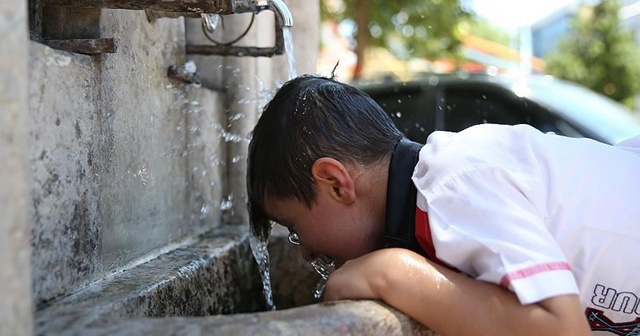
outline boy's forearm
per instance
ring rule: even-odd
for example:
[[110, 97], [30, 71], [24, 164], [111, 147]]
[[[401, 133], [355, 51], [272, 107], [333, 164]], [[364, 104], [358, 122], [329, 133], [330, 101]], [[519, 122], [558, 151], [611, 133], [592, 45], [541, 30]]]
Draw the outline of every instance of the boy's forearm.
[[442, 335], [589, 335], [590, 331], [577, 296], [571, 295], [557, 297], [545, 300], [537, 304], [521, 305], [513, 293], [495, 285], [475, 280], [464, 275], [431, 263], [412, 253], [398, 253], [398, 263], [401, 270], [396, 269], [386, 273], [372, 285], [381, 299]]

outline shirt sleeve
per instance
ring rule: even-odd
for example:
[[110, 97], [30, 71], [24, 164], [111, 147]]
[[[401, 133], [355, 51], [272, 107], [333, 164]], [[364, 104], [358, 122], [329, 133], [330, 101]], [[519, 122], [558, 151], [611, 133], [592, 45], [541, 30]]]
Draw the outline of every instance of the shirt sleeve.
[[550, 297], [566, 294], [578, 294], [578, 288], [566, 258], [545, 224], [545, 214], [541, 207], [540, 195], [528, 194], [533, 182], [526, 176], [522, 176], [494, 167], [476, 167], [457, 174], [451, 174], [428, 185], [414, 174], [414, 182], [418, 188], [418, 207], [428, 213], [430, 229], [437, 258], [479, 280], [495, 283], [514, 292], [522, 304], [534, 303]]

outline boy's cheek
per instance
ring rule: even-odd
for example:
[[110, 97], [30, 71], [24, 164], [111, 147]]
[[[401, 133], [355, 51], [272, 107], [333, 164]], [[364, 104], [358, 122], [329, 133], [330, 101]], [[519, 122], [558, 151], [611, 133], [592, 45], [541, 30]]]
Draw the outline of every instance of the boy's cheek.
[[313, 261], [314, 260], [318, 257], [318, 255], [313, 253], [307, 249], [302, 246], [300, 246], [300, 251], [303, 258], [304, 259], [309, 262]]

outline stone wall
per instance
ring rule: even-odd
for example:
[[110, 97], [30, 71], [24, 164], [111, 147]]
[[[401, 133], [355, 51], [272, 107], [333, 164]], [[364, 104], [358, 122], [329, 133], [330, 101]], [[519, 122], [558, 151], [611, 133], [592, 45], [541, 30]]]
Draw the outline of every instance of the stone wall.
[[[34, 298], [37, 304], [57, 297], [105, 276], [155, 251], [220, 224], [218, 219], [205, 223], [191, 218], [189, 172], [189, 153], [186, 141], [191, 125], [185, 124], [189, 103], [183, 83], [172, 83], [166, 75], [169, 65], [184, 65], [184, 25], [181, 19], [163, 19], [149, 22], [143, 11], [103, 10], [100, 19], [101, 31], [116, 39], [117, 53], [89, 56], [52, 49], [40, 43], [32, 42], [30, 48], [29, 123], [29, 165], [32, 176], [31, 193], [32, 204], [31, 212], [33, 255]], [[214, 112], [220, 110], [220, 106], [208, 106]]]
[[[32, 309], [37, 309], [175, 248], [189, 243], [201, 233], [229, 223], [247, 225], [244, 179], [248, 139], [262, 107], [280, 84], [286, 80], [286, 55], [270, 58], [203, 56], [186, 55], [186, 40], [193, 37], [184, 18], [152, 18], [144, 11], [107, 9], [51, 12], [43, 26], [59, 38], [114, 38], [117, 51], [90, 56], [53, 49], [29, 38], [27, 14], [28, 0], [0, 3], [0, 35], [8, 37], [0, 53], [0, 155], [4, 168], [0, 175], [0, 255], [3, 304], [0, 308], [0, 334], [27, 335], [32, 333]], [[308, 48], [297, 51], [299, 72], [314, 72], [317, 47], [318, 3], [305, 0], [286, 1], [296, 17], [306, 24], [294, 27], [295, 43], [306, 43]], [[243, 40], [243, 45], [264, 45], [273, 40], [274, 28], [273, 14], [258, 14], [254, 29]], [[187, 60], [194, 60], [206, 85], [199, 88], [169, 79], [166, 70], [173, 65], [183, 66]], [[238, 25], [247, 17], [225, 16], [226, 34], [231, 36], [246, 26]], [[295, 36], [302, 28], [307, 36]]]
[[[144, 260], [232, 219], [221, 217], [225, 212], [241, 219], [235, 223], [246, 224], [243, 206], [245, 156], [242, 152], [248, 143], [248, 134], [265, 100], [255, 99], [276, 87], [270, 71], [257, 76], [260, 62], [271, 68], [273, 59], [204, 56], [195, 62], [202, 73], [208, 68], [219, 69], [216, 78], [222, 78], [223, 86], [198, 88], [171, 81], [166, 75], [169, 65], [184, 65], [186, 33], [183, 18], [158, 18], [150, 20], [144, 11], [102, 10], [99, 24], [101, 37], [114, 37], [117, 47], [117, 52], [90, 56], [52, 49], [40, 43], [31, 42], [29, 99], [29, 165], [32, 175], [31, 194], [34, 294], [35, 304], [41, 304]], [[251, 44], [273, 32], [273, 21], [261, 14], [271, 29], [258, 29], [246, 42]], [[230, 175], [237, 176], [236, 187], [228, 187]], [[234, 28], [233, 16], [228, 16], [226, 26]], [[273, 83], [266, 88], [258, 83]]]
[[0, 49], [0, 160], [2, 167], [0, 174], [0, 282], [0, 335], [31, 335], [33, 326], [32, 319], [30, 265], [30, 254], [28, 216], [29, 199], [28, 194], [27, 131], [26, 127], [28, 110], [27, 102], [28, 68], [28, 40], [26, 3], [19, 1], [1, 1], [0, 6], [0, 33], [3, 45]]

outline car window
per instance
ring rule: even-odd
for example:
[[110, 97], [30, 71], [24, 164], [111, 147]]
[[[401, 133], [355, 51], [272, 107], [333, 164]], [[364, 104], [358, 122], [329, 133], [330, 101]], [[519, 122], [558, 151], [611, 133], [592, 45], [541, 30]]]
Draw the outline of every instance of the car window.
[[368, 92], [371, 97], [388, 113], [395, 124], [409, 139], [419, 142], [424, 143], [427, 137], [435, 128], [435, 103], [428, 103], [427, 91], [420, 88], [410, 88], [399, 86], [400, 87], [390, 88], [384, 91], [372, 92]]
[[460, 131], [472, 125], [485, 123], [512, 124], [530, 123], [530, 114], [521, 107], [498, 94], [485, 90], [481, 90], [466, 88], [446, 88], [444, 94], [444, 124], [445, 130], [452, 131]]
[[519, 124], [529, 124], [543, 132], [548, 132], [577, 137], [582, 135], [578, 132], [565, 121], [545, 110], [535, 103], [525, 98], [520, 98], [509, 92], [501, 92], [488, 89], [482, 90], [464, 87], [465, 88], [447, 88], [444, 93], [444, 130], [459, 131], [476, 124], [491, 123], [512, 125]]

